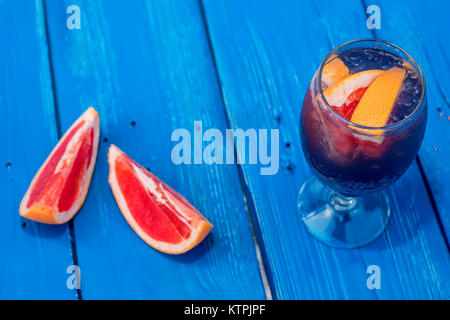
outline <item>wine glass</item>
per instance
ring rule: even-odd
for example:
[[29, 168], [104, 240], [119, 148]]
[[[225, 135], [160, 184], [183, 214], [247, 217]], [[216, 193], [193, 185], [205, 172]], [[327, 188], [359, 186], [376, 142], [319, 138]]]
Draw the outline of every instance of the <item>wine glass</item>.
[[[366, 245], [378, 237], [386, 227], [391, 213], [389, 198], [383, 190], [397, 180], [414, 160], [422, 142], [427, 120], [427, 108], [424, 76], [419, 66], [407, 52], [395, 45], [384, 41], [367, 39], [351, 41], [335, 48], [326, 56], [312, 80], [305, 95], [300, 120], [300, 134], [304, 155], [313, 172], [313, 176], [301, 187], [297, 205], [304, 223], [311, 234], [327, 245], [342, 248], [352, 248]], [[385, 101], [395, 83], [400, 85], [390, 112], [382, 115], [386, 121], [380, 119], [381, 101]], [[383, 84], [382, 73], [385, 79], [393, 79], [391, 83]], [[366, 125], [377, 122], [376, 126]]]

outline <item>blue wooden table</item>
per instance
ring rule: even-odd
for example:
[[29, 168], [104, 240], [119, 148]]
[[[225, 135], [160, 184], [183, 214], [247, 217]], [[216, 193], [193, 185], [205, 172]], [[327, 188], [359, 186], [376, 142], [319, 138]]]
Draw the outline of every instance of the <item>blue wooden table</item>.
[[[450, 299], [449, 239], [450, 235], [450, 52], [448, 15], [449, 1], [393, 1], [149, 0], [121, 1], [59, 0], [1, 0], [0, 6], [0, 108], [2, 141], [0, 151], [0, 299], [220, 299]], [[361, 249], [339, 250], [322, 245], [307, 233], [296, 211], [296, 196], [301, 185], [310, 174], [301, 150], [298, 131], [298, 120], [302, 99], [309, 81], [325, 55], [335, 46], [355, 38], [379, 38], [394, 42], [409, 51], [418, 61], [425, 73], [429, 108], [428, 127], [422, 148], [407, 173], [388, 190], [393, 206], [393, 215], [386, 232], [374, 243]], [[146, 245], [125, 222], [114, 200], [108, 184], [107, 149], [111, 143], [116, 144], [191, 201], [215, 226], [211, 234], [191, 252], [178, 256], [163, 255]], [[18, 213], [19, 204], [33, 176], [63, 133], [84, 110], [92, 104], [101, 116], [101, 139], [96, 169], [86, 202], [72, 222], [58, 226], [49, 226], [22, 219]], [[277, 175], [262, 176], [257, 165], [175, 165], [171, 160], [171, 133], [178, 127], [192, 131], [195, 120], [202, 121], [203, 128], [260, 128], [280, 130], [280, 169]], [[366, 8], [373, 3], [381, 8], [381, 29], [368, 30]], [[381, 289], [368, 289], [368, 267], [372, 265], [380, 266]], [[77, 5], [81, 11], [81, 29], [68, 29], [69, 5]], [[67, 285], [73, 265], [80, 266], [81, 288], [77, 289]]]

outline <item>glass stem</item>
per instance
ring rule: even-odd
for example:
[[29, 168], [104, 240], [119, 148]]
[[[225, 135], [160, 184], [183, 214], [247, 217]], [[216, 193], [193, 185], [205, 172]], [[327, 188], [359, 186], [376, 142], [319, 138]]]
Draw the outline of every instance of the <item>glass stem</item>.
[[337, 193], [332, 193], [330, 201], [331, 205], [335, 211], [336, 212], [340, 214], [344, 217], [348, 215], [351, 210], [354, 209], [357, 204], [357, 198], [349, 197], [344, 196]]

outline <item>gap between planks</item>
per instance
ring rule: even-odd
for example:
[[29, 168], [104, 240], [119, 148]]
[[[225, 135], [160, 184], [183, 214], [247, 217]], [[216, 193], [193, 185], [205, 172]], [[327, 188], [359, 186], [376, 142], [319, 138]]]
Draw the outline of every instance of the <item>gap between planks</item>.
[[[239, 179], [247, 213], [257, 258], [262, 282], [267, 300], [272, 300], [273, 298], [272, 289], [275, 293], [275, 288], [269, 278], [266, 268], [270, 269], [265, 262], [267, 258], [266, 248], [264, 247], [260, 229], [258, 227], [258, 237], [255, 229], [256, 227], [253, 221], [253, 216], [257, 221], [257, 217], [254, 206], [251, 206], [248, 199], [252, 199], [251, 194], [245, 183], [244, 174], [241, 165], [237, 164], [236, 157], [237, 151], [235, 146], [235, 151], [234, 155], [237, 166]], [[202, 0], [198, 0], [200, 10], [206, 37], [216, 78], [227, 126], [230, 127], [230, 120], [227, 113], [218, 69], [215, 55], [204, 8]], [[258, 239], [261, 241], [262, 245], [260, 245]]]
[[[50, 78], [53, 97], [53, 103], [55, 115], [55, 119], [58, 139], [62, 139], [61, 138], [63, 134], [62, 132], [60, 116], [57, 96], [56, 83], [54, 72], [53, 59], [51, 51], [51, 43], [48, 23], [47, 14], [46, 1], [42, 0], [43, 16], [44, 21], [45, 37], [47, 46], [47, 50], [49, 65], [51, 80]], [[67, 224], [69, 230], [69, 234], [71, 246], [71, 250], [72, 262], [74, 265], [79, 266], [78, 259], [75, 234], [74, 229], [73, 218]], [[82, 295], [81, 288], [76, 288], [76, 300], [82, 300]]]

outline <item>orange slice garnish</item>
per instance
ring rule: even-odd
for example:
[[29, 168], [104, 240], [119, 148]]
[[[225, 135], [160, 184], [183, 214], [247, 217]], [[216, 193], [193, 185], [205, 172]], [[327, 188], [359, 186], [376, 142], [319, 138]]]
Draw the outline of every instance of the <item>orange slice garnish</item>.
[[349, 74], [349, 70], [347, 66], [335, 55], [336, 56], [331, 57], [332, 60], [325, 65], [322, 71], [322, 82], [326, 85], [324, 86], [329, 87], [338, 81], [348, 76]]
[[415, 69], [408, 61], [404, 60], [403, 63], [403, 68], [406, 68], [404, 69], [409, 70], [415, 72]]
[[[404, 78], [406, 73], [405, 69], [396, 67], [389, 70], [385, 71], [371, 83], [365, 92], [353, 113], [351, 118], [351, 122], [361, 125], [371, 127], [381, 127], [386, 125], [401, 87]], [[382, 130], [370, 130], [372, 134], [381, 135]]]

